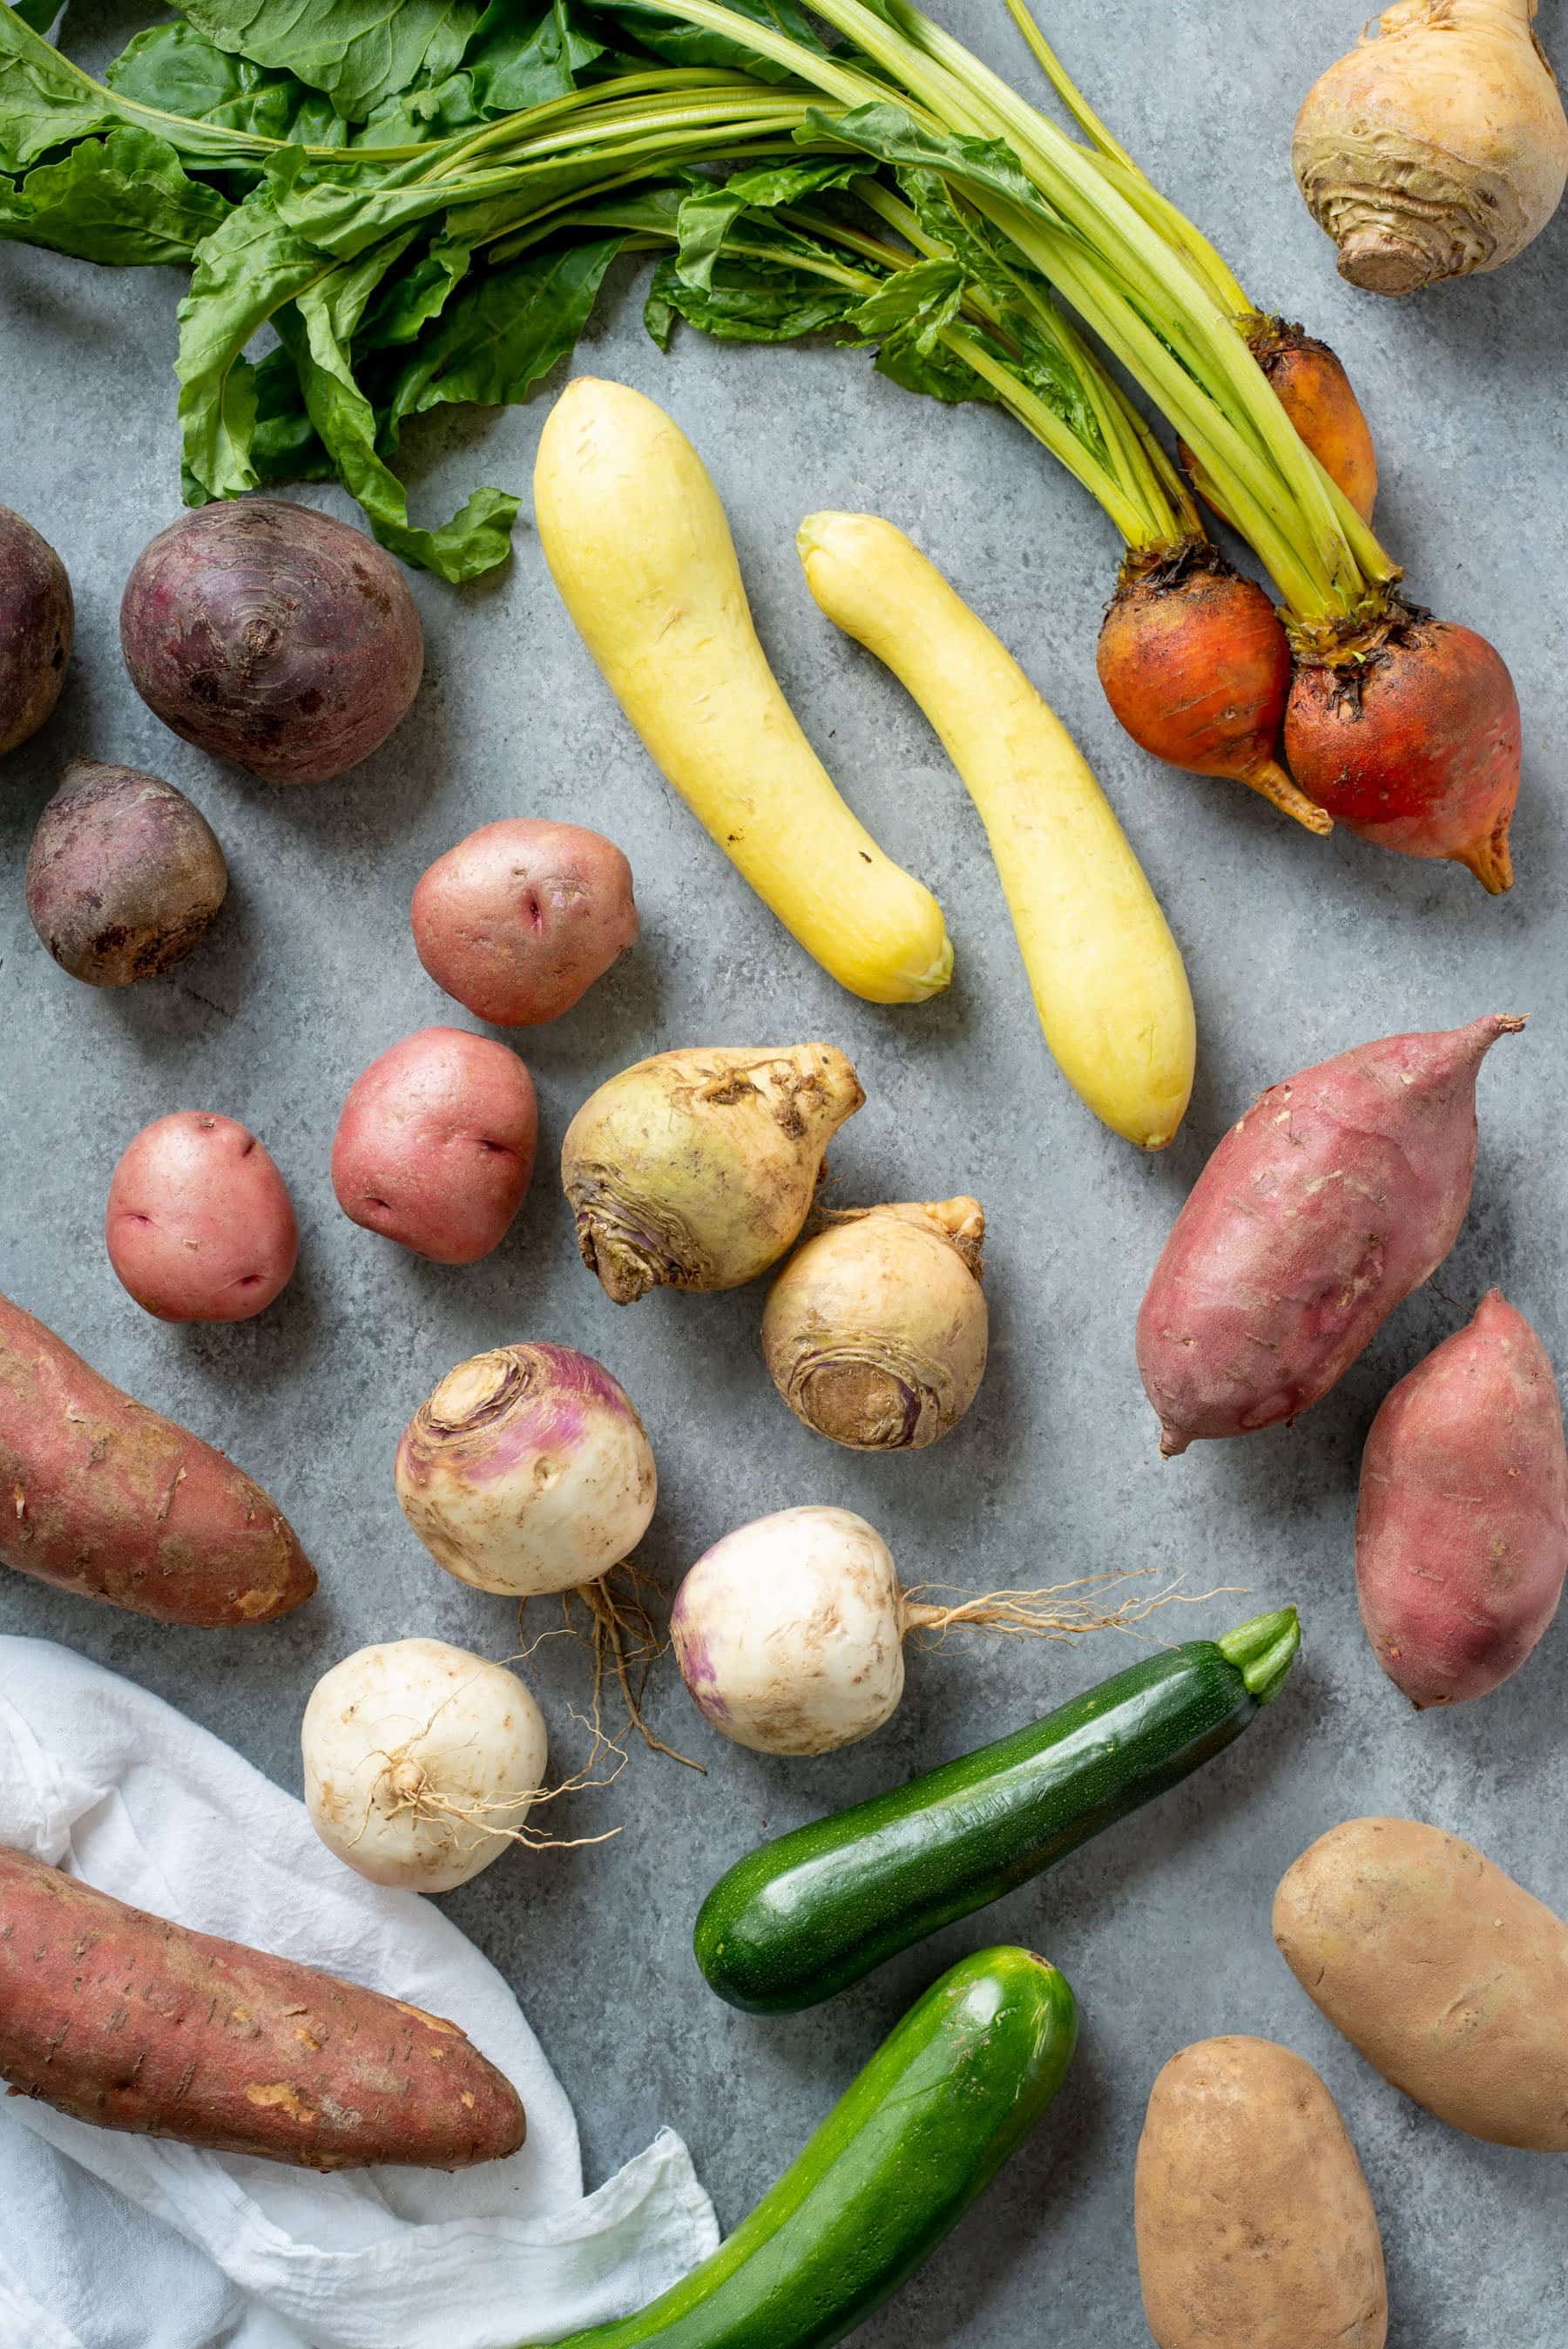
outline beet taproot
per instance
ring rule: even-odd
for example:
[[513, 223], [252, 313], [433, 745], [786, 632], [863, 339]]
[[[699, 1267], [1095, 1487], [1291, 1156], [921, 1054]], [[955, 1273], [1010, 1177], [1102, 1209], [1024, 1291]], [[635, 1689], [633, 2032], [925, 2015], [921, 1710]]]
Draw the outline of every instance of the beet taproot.
[[54, 959], [74, 978], [96, 987], [120, 988], [166, 972], [184, 957], [206, 933], [224, 903], [229, 876], [222, 847], [204, 816], [181, 792], [155, 774], [111, 762], [73, 761], [36, 825], [25, 872], [26, 905], [36, 931]]
[[1137, 1357], [1145, 1389], [1161, 1423], [1161, 1453], [1173, 1457], [1195, 1439], [1233, 1436], [1289, 1421], [1324, 1395], [1359, 1355], [1392, 1309], [1429, 1277], [1450, 1251], [1470, 1202], [1477, 1145], [1475, 1084], [1481, 1060], [1499, 1036], [1522, 1029], [1522, 1019], [1497, 1015], [1452, 1031], [1398, 1035], [1358, 1047], [1270, 1087], [1225, 1136], [1209, 1160], [1169, 1236], [1138, 1318]]
[[1513, 884], [1509, 832], [1520, 789], [1522, 744], [1520, 708], [1510, 672], [1494, 648], [1473, 630], [1397, 604], [1373, 623], [1328, 648], [1325, 657], [1299, 657], [1284, 718], [1284, 748], [1290, 769], [1303, 791], [1357, 836], [1401, 854], [1461, 863], [1494, 895]]
[[122, 597], [119, 633], [128, 670], [140, 697], [177, 735], [270, 782], [297, 784], [331, 780], [370, 755], [407, 715], [422, 677], [423, 643], [417, 608], [397, 564], [368, 537], [329, 516], [279, 499], [214, 502], [181, 517], [150, 543], [133, 567]]
[[1099, 636], [1096, 666], [1113, 714], [1141, 749], [1184, 771], [1240, 781], [1315, 833], [1330, 832], [1332, 822], [1286, 775], [1276, 756], [1291, 685], [1291, 649], [1283, 622], [1261, 587], [1235, 573], [1206, 541], [1197, 539], [1176, 549], [1136, 550], [1127, 557]]

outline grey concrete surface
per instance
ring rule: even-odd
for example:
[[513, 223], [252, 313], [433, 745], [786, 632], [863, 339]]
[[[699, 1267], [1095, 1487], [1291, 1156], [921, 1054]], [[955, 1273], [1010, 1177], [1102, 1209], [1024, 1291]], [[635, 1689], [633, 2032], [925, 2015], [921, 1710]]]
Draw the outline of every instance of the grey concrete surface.
[[[960, 1639], [913, 1660], [903, 1710], [872, 1743], [819, 1762], [767, 1761], [726, 1746], [697, 1720], [666, 1665], [653, 1717], [709, 1775], [637, 1752], [614, 1792], [569, 1806], [570, 1831], [624, 1830], [601, 1847], [501, 1863], [446, 1904], [511, 1981], [578, 2107], [592, 2180], [671, 2122], [686, 2135], [728, 2226], [778, 2173], [899, 2013], [946, 1962], [991, 1939], [1023, 1939], [1061, 1963], [1081, 1996], [1083, 2052], [1047, 2122], [863, 2343], [1132, 2349], [1144, 2339], [1131, 2231], [1132, 2161], [1150, 2082], [1174, 2049], [1214, 2032], [1275, 2035], [1317, 2064], [1344, 2107], [1383, 2220], [1398, 2349], [1550, 2349], [1566, 2332], [1562, 2169], [1451, 2134], [1385, 2086], [1315, 2013], [1271, 1946], [1268, 1903], [1280, 1871], [1324, 1827], [1368, 1809], [1413, 1814], [1470, 1835], [1547, 1900], [1566, 1903], [1563, 1630], [1512, 1683], [1477, 1708], [1417, 1718], [1381, 1677], [1357, 1620], [1350, 1539], [1358, 1448], [1380, 1395], [1498, 1281], [1568, 1366], [1561, 1104], [1568, 1080], [1562, 698], [1568, 219], [1505, 273], [1395, 306], [1340, 287], [1286, 167], [1294, 105], [1359, 21], [1336, 0], [1260, 12], [1248, 0], [1107, 1], [1044, 12], [1088, 90], [1267, 305], [1308, 320], [1343, 352], [1379, 437], [1382, 522], [1418, 596], [1492, 636], [1519, 680], [1528, 746], [1513, 896], [1491, 903], [1463, 874], [1306, 838], [1238, 789], [1160, 771], [1119, 735], [1094, 680], [1094, 635], [1119, 549], [1099, 511], [998, 413], [921, 404], [833, 349], [728, 349], [684, 335], [667, 361], [642, 336], [634, 273], [624, 268], [577, 363], [650, 391], [696, 439], [728, 504], [763, 635], [794, 704], [865, 820], [943, 898], [959, 958], [953, 991], [927, 1008], [878, 1010], [841, 994], [776, 926], [648, 765], [562, 613], [525, 518], [505, 574], [461, 593], [416, 576], [429, 667], [414, 715], [379, 755], [339, 784], [285, 792], [215, 765], [161, 730], [121, 672], [114, 615], [134, 554], [177, 510], [172, 274], [115, 274], [0, 247], [0, 490], [59, 546], [78, 595], [77, 655], [57, 719], [0, 776], [0, 1284], [119, 1381], [229, 1448], [280, 1497], [322, 1568], [320, 1598], [289, 1621], [242, 1636], [164, 1630], [7, 1578], [0, 1625], [70, 1643], [157, 1690], [297, 1790], [299, 1713], [317, 1674], [365, 1640], [425, 1631], [502, 1656], [517, 1644], [509, 1609], [445, 1578], [402, 1523], [389, 1471], [399, 1428], [446, 1368], [492, 1341], [550, 1337], [603, 1356], [645, 1413], [663, 1482], [647, 1563], [669, 1578], [734, 1523], [807, 1499], [858, 1507], [884, 1530], [907, 1578], [982, 1588], [1146, 1564], [1238, 1590], [1165, 1623], [1188, 1637], [1291, 1598], [1304, 1608], [1305, 1652], [1279, 1707], [1200, 1778], [1027, 1889], [805, 2019], [755, 2022], [723, 2008], [696, 1977], [688, 1936], [701, 1892], [753, 1841], [1018, 1724], [1126, 1659], [1114, 1640], [1077, 1651]], [[757, 1347], [761, 1291], [612, 1309], [576, 1258], [553, 1156], [574, 1106], [610, 1072], [658, 1048], [823, 1037], [852, 1054], [870, 1097], [831, 1156], [841, 1199], [978, 1194], [989, 1213], [994, 1364], [969, 1420], [934, 1454], [868, 1461], [812, 1438], [775, 1398]], [[1533, 1015], [1485, 1069], [1475, 1205], [1452, 1259], [1300, 1425], [1161, 1464], [1131, 1355], [1136, 1304], [1173, 1213], [1222, 1128], [1264, 1083], [1369, 1035], [1501, 1010]], [[1096, 1125], [1059, 1080], [1038, 1035], [978, 823], [924, 724], [894, 684], [815, 612], [791, 548], [800, 515], [823, 504], [878, 510], [907, 527], [1017, 653], [1077, 734], [1126, 823], [1187, 952], [1202, 1023], [1199, 1089], [1179, 1143], [1147, 1162]], [[332, 1201], [326, 1159], [339, 1102], [369, 1058], [422, 1024], [467, 1019], [420, 971], [405, 914], [423, 866], [477, 823], [526, 812], [584, 820], [620, 842], [636, 871], [644, 941], [572, 1016], [522, 1040], [543, 1110], [540, 1171], [510, 1240], [469, 1271], [438, 1270], [347, 1225]], [[233, 897], [219, 926], [174, 976], [117, 997], [92, 993], [53, 968], [26, 924], [20, 879], [30, 828], [67, 756], [81, 750], [152, 766], [198, 800], [230, 853]], [[109, 1170], [143, 1123], [177, 1106], [222, 1110], [253, 1124], [292, 1183], [304, 1237], [299, 1277], [273, 1311], [243, 1328], [176, 1330], [143, 1317], [113, 1280], [99, 1234]], [[544, 398], [521, 410], [452, 416], [409, 436], [416, 506], [434, 516], [479, 480], [526, 491]], [[552, 1640], [529, 1663], [562, 1765], [578, 1753], [583, 1654]], [[1028, 65], [998, 5], [940, 0], [952, 25], [1028, 88]], [[72, 10], [67, 43], [101, 53], [145, 18], [118, 5]], [[1568, 11], [1546, 0], [1542, 33], [1568, 49]]]

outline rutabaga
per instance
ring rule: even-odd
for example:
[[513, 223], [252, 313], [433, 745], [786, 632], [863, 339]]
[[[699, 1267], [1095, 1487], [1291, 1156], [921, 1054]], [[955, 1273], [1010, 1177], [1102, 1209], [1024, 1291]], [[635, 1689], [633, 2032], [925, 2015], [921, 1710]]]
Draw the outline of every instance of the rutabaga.
[[657, 1285], [708, 1292], [740, 1287], [775, 1264], [799, 1234], [822, 1179], [827, 1143], [865, 1098], [845, 1054], [823, 1043], [789, 1048], [700, 1048], [665, 1052], [634, 1065], [600, 1087], [579, 1110], [564, 1137], [562, 1167], [564, 1191], [574, 1214], [581, 1254], [614, 1302], [629, 1304]]
[[773, 1283], [762, 1320], [762, 1345], [769, 1370], [781, 1396], [805, 1425], [849, 1448], [871, 1451], [918, 1449], [934, 1443], [954, 1427], [974, 1401], [985, 1368], [989, 1323], [982, 1281], [985, 1216], [977, 1200], [960, 1197], [929, 1204], [907, 1203], [839, 1212], [798, 1250]]

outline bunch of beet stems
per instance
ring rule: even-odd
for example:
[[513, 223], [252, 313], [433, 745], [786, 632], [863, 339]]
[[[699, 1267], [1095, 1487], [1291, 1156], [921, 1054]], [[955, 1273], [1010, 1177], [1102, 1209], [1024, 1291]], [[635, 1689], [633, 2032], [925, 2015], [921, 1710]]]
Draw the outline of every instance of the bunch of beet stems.
[[[1172, 207], [1150, 202], [1141, 175], [1068, 137], [907, 0], [816, 0], [816, 12], [875, 70], [812, 49], [713, 0], [647, 0], [655, 10], [751, 47], [836, 104], [807, 116], [808, 131], [899, 168], [938, 171], [1076, 311], [1177, 431], [1203, 485], [1275, 582], [1283, 603], [1272, 647], [1265, 647], [1253, 597], [1187, 543], [1133, 550], [1100, 647], [1100, 674], [1114, 709], [1137, 740], [1167, 758], [1171, 707], [1181, 710], [1180, 765], [1200, 765], [1192, 733], [1213, 712], [1212, 771], [1274, 791], [1279, 750], [1306, 800], [1364, 837], [1405, 854], [1461, 862], [1494, 894], [1511, 885], [1508, 830], [1519, 786], [1518, 701], [1501, 657], [1473, 630], [1432, 617], [1400, 595], [1400, 569], [1295, 429], [1242, 331], [1234, 281], [1219, 285], [1192, 233], [1174, 233]], [[904, 123], [888, 123], [890, 88], [903, 93]]]
[[[994, 334], [972, 334], [962, 357], [1100, 501], [1130, 549], [1099, 647], [1100, 673], [1115, 713], [1140, 744], [1188, 771], [1236, 776], [1320, 831], [1333, 819], [1388, 848], [1465, 863], [1493, 892], [1509, 886], [1508, 825], [1519, 783], [1518, 708], [1504, 664], [1478, 635], [1420, 612], [1399, 595], [1400, 574], [1345, 489], [1314, 456], [1249, 347], [1254, 312], [1218, 255], [1098, 127], [1086, 147], [1043, 116], [906, 0], [823, 0], [816, 11], [851, 47], [830, 55], [713, 0], [645, 0], [659, 14], [710, 32], [783, 69], [791, 87], [714, 68], [636, 70], [443, 141], [409, 149], [305, 150], [325, 179], [305, 231], [322, 251], [320, 277], [304, 289], [325, 312], [325, 284], [341, 279], [347, 316], [386, 264], [364, 240], [354, 181], [371, 170], [395, 254], [422, 217], [465, 223], [467, 243], [501, 260], [578, 207], [664, 179], [681, 165], [745, 165], [782, 154], [864, 152], [857, 192], [915, 251], [940, 251], [874, 173], [934, 174], [1008, 256], [1027, 305], [1043, 315], [1047, 286], [1067, 302], [1173, 427], [1202, 491], [1249, 543], [1280, 590], [1281, 612], [1210, 547], [1171, 467], [1084, 342], [1048, 305], [1096, 420], [1096, 446], [1042, 401]], [[203, 279], [223, 285], [226, 222], [199, 253], [181, 356], [187, 469], [210, 495], [247, 485], [227, 462], [222, 369], [201, 346]], [[187, 155], [270, 162], [279, 142], [143, 109], [103, 93], [126, 119], [143, 118]], [[281, 302], [304, 296], [296, 285], [242, 319], [233, 355]], [[890, 247], [861, 253], [875, 274], [900, 264]], [[985, 294], [971, 286], [965, 304], [973, 326]]]

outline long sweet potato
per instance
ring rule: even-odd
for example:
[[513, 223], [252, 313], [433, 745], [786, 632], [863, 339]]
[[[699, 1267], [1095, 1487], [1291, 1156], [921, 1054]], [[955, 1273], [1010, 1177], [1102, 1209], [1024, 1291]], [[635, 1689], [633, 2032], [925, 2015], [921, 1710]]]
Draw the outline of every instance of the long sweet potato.
[[1165, 1245], [1138, 1319], [1137, 1352], [1144, 1387], [1161, 1422], [1161, 1453], [1176, 1455], [1194, 1439], [1234, 1436], [1289, 1420], [1321, 1398], [1359, 1355], [1390, 1311], [1435, 1271], [1452, 1247], [1470, 1202], [1477, 1145], [1475, 1083], [1481, 1059], [1499, 1036], [1523, 1028], [1521, 1019], [1495, 1015], [1453, 1031], [1397, 1035], [1357, 1048], [1268, 1089], [1219, 1144], [1199, 1178]]
[[110, 1384], [48, 1330], [9, 1300], [0, 1298], [0, 1561], [39, 1579], [165, 1622], [210, 1627], [259, 1623], [286, 1612], [312, 1595], [317, 1578], [291, 1526], [264, 1492], [215, 1449]]
[[16, 2093], [96, 2125], [322, 2171], [386, 2163], [456, 2169], [513, 2153], [525, 2138], [525, 2116], [514, 2088], [452, 2023], [295, 1961], [191, 1930], [125, 1904], [23, 1853], [0, 1846], [0, 2075]]
[[1556, 1613], [1568, 1568], [1568, 1451], [1552, 1364], [1530, 1323], [1495, 1288], [1487, 1294], [1469, 1325], [1444, 1341], [1390, 1391], [1375, 1419], [1364, 1451], [1356, 1534], [1357, 1573], [1363, 1621], [1382, 1669], [1418, 1708], [1472, 1701], [1496, 1688], [1526, 1661]]

